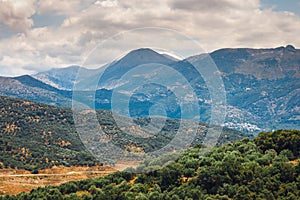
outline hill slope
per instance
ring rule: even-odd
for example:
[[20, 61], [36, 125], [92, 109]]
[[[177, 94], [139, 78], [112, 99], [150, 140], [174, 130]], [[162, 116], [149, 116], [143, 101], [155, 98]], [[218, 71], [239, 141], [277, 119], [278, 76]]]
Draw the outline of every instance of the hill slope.
[[78, 71], [80, 67], [78, 66], [68, 66], [70, 67], [63, 68], [53, 69], [43, 72], [38, 73], [32, 76], [35, 78], [45, 83], [62, 90], [71, 90], [73, 89], [73, 85], [75, 81]]
[[70, 100], [72, 93], [67, 91], [62, 91], [58, 89], [44, 83], [28, 75], [21, 76], [12, 78], [8, 77], [0, 77], [0, 95], [4, 96], [8, 96], [18, 98], [20, 98], [32, 101], [44, 103], [52, 105], [63, 106], [70, 106]]
[[[74, 123], [72, 110], [53, 106], [0, 96], [0, 156], [0, 160], [4, 167], [15, 167], [29, 169], [37, 169], [49, 167], [56, 165], [93, 165], [99, 162], [86, 150], [77, 133]], [[98, 117], [99, 123], [107, 136], [113, 138], [111, 142], [125, 149], [130, 146], [135, 147], [140, 146], [145, 151], [150, 151], [156, 148], [161, 148], [161, 145], [169, 141], [176, 132], [175, 121], [169, 121], [156, 139], [145, 139], [141, 137], [132, 137], [133, 134], [137, 135], [137, 129], [133, 129], [131, 134], [132, 125], [127, 125], [128, 119], [119, 117], [123, 121], [124, 127], [118, 127], [111, 112], [103, 110], [98, 112]], [[229, 129], [224, 129], [223, 133], [218, 142], [223, 143], [229, 141], [238, 140], [244, 137], [250, 137], [252, 136], [240, 132]], [[196, 137], [194, 145], [202, 141], [204, 134], [200, 134]], [[92, 137], [91, 144], [99, 145], [99, 139], [96, 137]], [[203, 124], [200, 133], [207, 131], [207, 125]], [[147, 119], [140, 119], [140, 123], [146, 123]], [[136, 128], [140, 125], [136, 123]], [[98, 133], [96, 131], [91, 135]]]
[[0, 97], [0, 105], [1, 109], [0, 114], [0, 161], [4, 167], [18, 168], [31, 170], [50, 167], [54, 165], [93, 165], [97, 163], [96, 159], [91, 156], [85, 149], [81, 141], [74, 128], [73, 123], [72, 114], [70, 110], [38, 103], [4, 97]]
[[[218, 199], [227, 200], [232, 199], [236, 200], [267, 199], [299, 199], [300, 193], [299, 187], [300, 175], [300, 149], [299, 145], [300, 139], [300, 131], [289, 131], [283, 130], [272, 133], [260, 133], [258, 138], [253, 141], [248, 139], [214, 148], [209, 154], [199, 156], [200, 149], [198, 147], [190, 149], [183, 153], [181, 157], [167, 166], [161, 167], [160, 160], [150, 160], [138, 167], [152, 169], [149, 173], [132, 174], [133, 169], [129, 169], [124, 172], [117, 172], [108, 176], [95, 179], [66, 183], [56, 187], [52, 187], [40, 188], [27, 194], [23, 193], [17, 196], [18, 199], [47, 198], [45, 199], [108, 199], [112, 200], [123, 199], [147, 199], [152, 200], [175, 199]], [[14, 199], [14, 196], [6, 196], [5, 199]], [[169, 158], [173, 155], [168, 155], [165, 159]]]

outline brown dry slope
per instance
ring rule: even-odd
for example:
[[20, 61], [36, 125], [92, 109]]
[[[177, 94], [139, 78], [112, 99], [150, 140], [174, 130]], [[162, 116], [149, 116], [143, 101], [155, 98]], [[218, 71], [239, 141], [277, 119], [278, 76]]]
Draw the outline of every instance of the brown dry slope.
[[39, 187], [43, 187], [49, 185], [59, 185], [69, 181], [86, 179], [100, 177], [98, 176], [103, 176], [116, 171], [114, 168], [108, 166], [80, 167], [75, 166], [73, 167], [55, 166], [50, 169], [40, 170], [39, 174], [32, 174], [28, 171], [22, 170], [4, 169], [0, 170], [0, 194], [17, 194], [21, 192], [28, 192], [33, 189]]
[[0, 169], [0, 194], [17, 194], [23, 192], [28, 192], [35, 188], [39, 187], [43, 187], [49, 185], [59, 185], [66, 182], [94, 178], [107, 175], [116, 171], [121, 171], [129, 167], [136, 167], [139, 163], [134, 161], [129, 162], [125, 161], [120, 161], [114, 166], [92, 166], [94, 167], [76, 166], [69, 167], [61, 166], [55, 166], [49, 169], [44, 169], [39, 171], [39, 174], [31, 174], [30, 171], [23, 170], [7, 169]]

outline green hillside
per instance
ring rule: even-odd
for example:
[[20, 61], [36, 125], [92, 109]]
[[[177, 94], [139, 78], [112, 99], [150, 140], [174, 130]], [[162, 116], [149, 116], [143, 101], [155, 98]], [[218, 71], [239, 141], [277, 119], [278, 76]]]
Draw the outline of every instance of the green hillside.
[[4, 97], [0, 97], [0, 158], [1, 166], [6, 168], [7, 167], [31, 170], [45, 168], [55, 165], [63, 165], [67, 166], [72, 165], [94, 165], [98, 162], [85, 149], [74, 128], [71, 110], [46, 105], [32, 102]]
[[[1, 199], [53, 199], [57, 200], [64, 199], [85, 199], [113, 200], [128, 199], [163, 200], [184, 199], [188, 200], [195, 199], [218, 199], [222, 200], [231, 199], [242, 200], [257, 199], [264, 200], [286, 199], [295, 200], [299, 199], [300, 193], [300, 131], [292, 130], [282, 130], [271, 133], [267, 132], [260, 133], [256, 140], [244, 139], [238, 142], [230, 143], [214, 148], [211, 152], [204, 156], [199, 156], [199, 147], [190, 149], [183, 153], [179, 159], [165, 167], [147, 173], [135, 174], [133, 169], [128, 169], [127, 172], [117, 172], [108, 176], [90, 180], [85, 180], [77, 182], [69, 182], [56, 187], [51, 187], [39, 188], [28, 193], [22, 193], [16, 196], [6, 196]], [[150, 162], [146, 162], [140, 166], [141, 168], [150, 167], [158, 167], [160, 160], [151, 160]]]
[[[99, 162], [86, 150], [77, 133], [74, 123], [72, 110], [64, 108], [51, 106], [39, 103], [29, 102], [29, 101], [0, 96], [0, 159], [1, 167], [7, 168], [7, 167], [31, 170], [36, 170], [57, 165], [71, 166], [72, 165], [94, 165]], [[99, 122], [106, 135], [114, 139], [109, 142], [112, 142], [125, 150], [129, 146], [139, 147], [145, 152], [160, 148], [169, 142], [176, 133], [179, 121], [175, 119], [168, 120], [162, 131], [152, 139], [146, 139], [138, 137], [134, 137], [125, 130], [120, 127], [116, 124], [110, 111], [99, 110], [97, 113]], [[223, 133], [219, 139], [219, 144], [242, 139], [242, 138], [251, 136], [235, 130], [224, 128]], [[208, 130], [208, 125], [201, 124], [201, 128], [192, 145], [200, 144]], [[140, 126], [149, 119], [136, 119]], [[99, 144], [99, 140], [95, 140], [90, 141], [92, 146], [95, 141], [95, 146]], [[128, 119], [123, 118], [125, 124]]]

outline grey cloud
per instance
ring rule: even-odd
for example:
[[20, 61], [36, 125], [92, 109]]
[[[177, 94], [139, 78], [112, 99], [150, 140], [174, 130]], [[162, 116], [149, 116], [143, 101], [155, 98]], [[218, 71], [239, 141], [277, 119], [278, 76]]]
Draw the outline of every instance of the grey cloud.
[[230, 8], [234, 8], [238, 7], [234, 4], [228, 1], [224, 0], [183, 0], [185, 1], [179, 0], [175, 0], [170, 3], [171, 8], [174, 9], [190, 10], [195, 11], [205, 11], [203, 12], [210, 11], [221, 10]]

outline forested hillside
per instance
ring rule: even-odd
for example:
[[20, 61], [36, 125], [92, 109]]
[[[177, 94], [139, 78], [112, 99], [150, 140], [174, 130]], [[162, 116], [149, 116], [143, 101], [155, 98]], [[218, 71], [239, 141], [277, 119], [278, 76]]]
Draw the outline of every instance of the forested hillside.
[[[72, 110], [23, 100], [0, 96], [0, 166], [4, 168], [10, 167], [35, 171], [44, 168], [48, 168], [57, 165], [71, 166], [74, 165], [95, 165], [99, 163], [86, 149], [79, 137], [74, 124]], [[100, 110], [97, 111], [99, 123], [107, 136], [113, 138], [110, 142], [112, 142], [122, 148], [135, 147], [140, 147], [144, 152], [159, 148], [171, 140], [177, 130], [175, 125], [180, 123], [180, 120], [170, 119], [162, 131], [153, 140], [136, 137], [130, 137], [129, 130], [134, 132], [137, 130], [130, 130], [126, 127], [118, 127], [113, 118], [111, 111]], [[223, 133], [219, 139], [219, 144], [225, 143], [231, 141], [239, 140], [245, 137], [251, 137], [251, 135], [230, 129], [224, 128]], [[202, 141], [208, 128], [208, 124], [201, 124], [199, 133], [195, 138], [194, 145]], [[138, 123], [146, 123], [147, 119], [140, 119]], [[91, 142], [95, 142], [95, 146], [100, 142], [97, 139]], [[125, 117], [123, 121], [129, 121]]]
[[1, 167], [8, 168], [6, 167], [32, 170], [37, 170], [43, 168], [47, 168], [56, 165], [63, 165], [67, 166], [72, 165], [93, 165], [97, 164], [96, 159], [89, 153], [85, 149], [80, 139], [75, 130], [73, 123], [72, 113], [69, 109], [65, 109], [27, 101], [4, 97], [0, 97], [0, 157]]
[[133, 173], [135, 169], [128, 169], [127, 172], [117, 172], [108, 176], [96, 179], [65, 183], [57, 187], [51, 187], [39, 188], [27, 194], [23, 193], [16, 196], [5, 196], [1, 199], [11, 200], [20, 199], [53, 199], [57, 200], [64, 199], [82, 199], [86, 200], [95, 199], [111, 200], [118, 199], [148, 199], [152, 200], [167, 199], [208, 199], [220, 199], [224, 200], [229, 199], [241, 200], [258, 199], [266, 199], [270, 200], [283, 199], [298, 200], [300, 195], [300, 167], [299, 163], [300, 153], [300, 131], [292, 130], [282, 130], [274, 132], [262, 132], [255, 140], [245, 139], [241, 141], [227, 144], [215, 148], [206, 155], [199, 156], [199, 146], [188, 150], [182, 154], [182, 156], [174, 162], [163, 168], [159, 168], [160, 160], [151, 160], [141, 165], [140, 168], [148, 168], [150, 167], [158, 169], [145, 173], [139, 174]]

